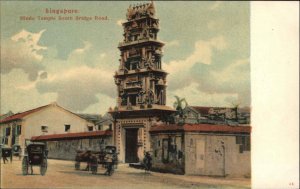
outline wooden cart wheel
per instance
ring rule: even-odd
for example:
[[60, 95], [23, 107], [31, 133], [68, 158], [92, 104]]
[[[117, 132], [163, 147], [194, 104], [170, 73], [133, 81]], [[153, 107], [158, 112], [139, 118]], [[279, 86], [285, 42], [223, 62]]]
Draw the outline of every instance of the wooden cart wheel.
[[24, 175], [28, 175], [28, 162], [27, 157], [24, 157], [22, 161], [22, 174]]
[[43, 177], [44, 176], [47, 170], [47, 159], [46, 158], [44, 159], [43, 160], [40, 167], [40, 173]]
[[75, 170], [80, 170], [80, 163], [81, 162], [77, 161], [75, 163]]

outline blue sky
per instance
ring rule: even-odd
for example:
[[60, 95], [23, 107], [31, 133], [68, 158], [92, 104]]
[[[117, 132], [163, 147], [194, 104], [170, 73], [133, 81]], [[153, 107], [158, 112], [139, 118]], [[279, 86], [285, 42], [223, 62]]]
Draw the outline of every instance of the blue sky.
[[[56, 101], [61, 105], [75, 112], [96, 113], [105, 113], [109, 107], [116, 106], [116, 88], [113, 78], [114, 73], [118, 68], [119, 50], [117, 49], [118, 43], [122, 41], [123, 30], [121, 24], [126, 18], [126, 11], [130, 4], [137, 4], [138, 2], [115, 1], [85, 2], [56, 1], [20, 2], [1, 1], [1, 114], [11, 110], [15, 112], [23, 111]], [[185, 97], [190, 105], [209, 106], [230, 106], [234, 103], [243, 106], [250, 106], [250, 9], [249, 2], [198, 2], [194, 1], [188, 2], [179, 1], [173, 2], [159, 1], [155, 3], [157, 16], [160, 20], [160, 31], [158, 35], [159, 39], [165, 42], [163, 61], [163, 67], [169, 74], [167, 78], [167, 103], [171, 106], [175, 100], [174, 95]], [[110, 19], [106, 21], [45, 21], [37, 20], [37, 16], [48, 16], [44, 13], [45, 8], [58, 9], [76, 9], [80, 11], [80, 16], [106, 16]], [[19, 16], [31, 16], [36, 17], [36, 21], [21, 21]]]

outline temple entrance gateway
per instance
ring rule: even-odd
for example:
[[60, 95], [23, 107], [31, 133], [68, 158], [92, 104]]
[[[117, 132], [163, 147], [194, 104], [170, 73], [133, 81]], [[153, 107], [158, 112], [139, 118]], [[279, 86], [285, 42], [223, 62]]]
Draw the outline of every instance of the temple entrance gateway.
[[126, 140], [125, 141], [125, 163], [134, 163], [138, 162], [138, 148], [137, 144], [138, 140], [138, 128], [131, 128], [129, 129], [125, 129]]

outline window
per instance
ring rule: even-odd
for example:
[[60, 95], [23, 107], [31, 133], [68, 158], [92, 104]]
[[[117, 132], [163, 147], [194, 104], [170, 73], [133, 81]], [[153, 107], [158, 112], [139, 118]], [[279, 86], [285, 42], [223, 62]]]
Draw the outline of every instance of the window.
[[7, 127], [6, 130], [6, 136], [9, 136], [10, 134], [10, 127]]
[[48, 132], [48, 126], [41, 126], [41, 131], [44, 132]]
[[136, 95], [130, 95], [129, 98], [129, 100], [132, 106], [135, 106], [136, 104]]
[[93, 131], [93, 126], [88, 126], [88, 131]]
[[250, 136], [236, 136], [236, 144], [239, 144], [239, 152], [242, 153], [245, 151], [250, 151], [251, 149]]
[[133, 70], [137, 69], [137, 63], [132, 63], [131, 70]]
[[17, 125], [16, 130], [16, 135], [21, 135], [21, 125]]
[[65, 125], [65, 132], [70, 132], [70, 129], [71, 125]]
[[236, 144], [242, 144], [243, 136], [236, 136]]
[[251, 150], [250, 137], [251, 136], [245, 136], [244, 150], [246, 151], [250, 151]]
[[127, 104], [127, 96], [125, 95], [124, 94], [121, 98], [121, 106], [126, 106]]

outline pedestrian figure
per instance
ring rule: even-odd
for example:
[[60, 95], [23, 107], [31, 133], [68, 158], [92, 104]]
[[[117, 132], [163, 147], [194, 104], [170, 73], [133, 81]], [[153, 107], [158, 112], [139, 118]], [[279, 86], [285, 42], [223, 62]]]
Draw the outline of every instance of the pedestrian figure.
[[152, 166], [152, 158], [149, 152], [147, 152], [146, 151], [145, 156], [143, 160], [144, 168], [145, 168], [145, 172], [149, 172], [151, 170]]

